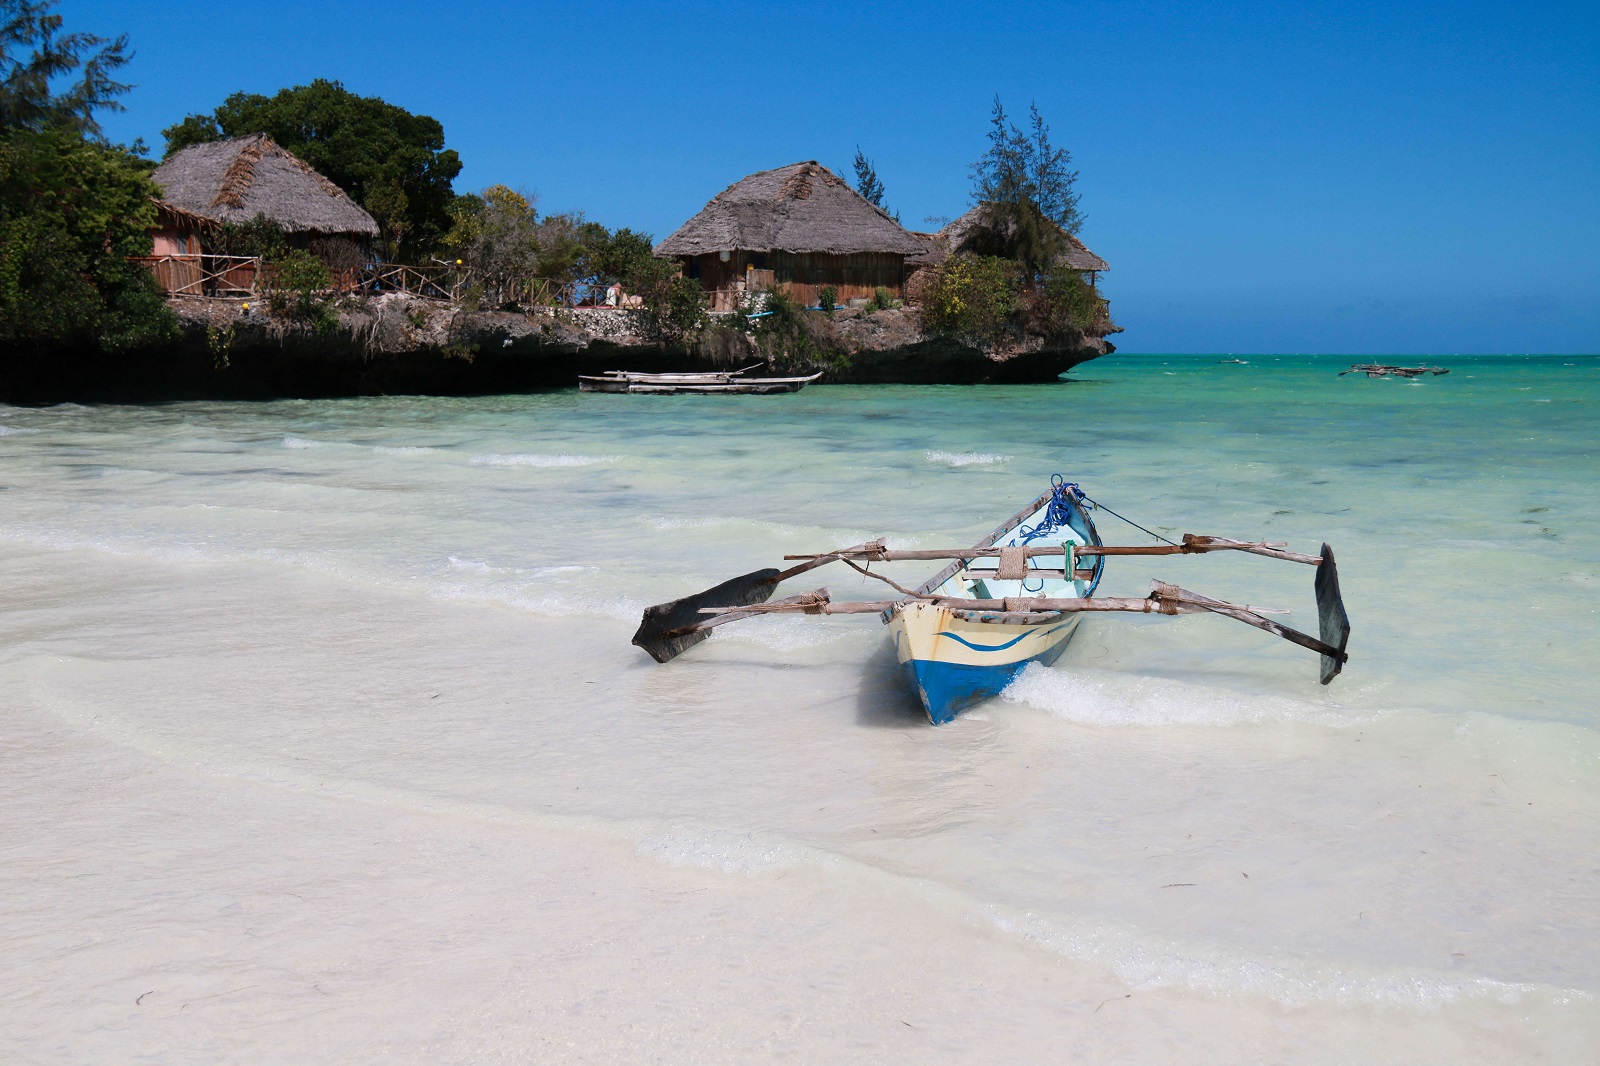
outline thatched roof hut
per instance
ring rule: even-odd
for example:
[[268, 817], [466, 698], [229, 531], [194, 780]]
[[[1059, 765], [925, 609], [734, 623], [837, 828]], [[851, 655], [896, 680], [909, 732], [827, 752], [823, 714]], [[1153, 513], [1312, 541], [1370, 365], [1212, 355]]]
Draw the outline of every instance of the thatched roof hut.
[[657, 256], [692, 256], [738, 250], [779, 251], [800, 254], [852, 255], [862, 253], [911, 254], [920, 250], [920, 243], [885, 212], [858, 194], [846, 181], [814, 160], [749, 175], [725, 189], [686, 223], [657, 246]]
[[220, 223], [242, 223], [264, 214], [291, 236], [344, 237], [363, 242], [379, 236], [377, 222], [337, 186], [263, 133], [228, 140], [194, 145], [178, 151], [152, 174], [154, 182], [163, 189], [162, 203], [182, 213]]
[[[918, 234], [923, 243], [922, 251], [907, 261], [913, 269], [940, 264], [951, 254], [971, 251], [980, 217], [981, 205], [973, 208], [934, 234]], [[1095, 273], [1110, 270], [1107, 262], [1091, 251], [1075, 236], [1062, 230], [1062, 235], [1067, 243], [1067, 250], [1058, 258], [1058, 265], [1064, 269]]]
[[742, 287], [785, 287], [802, 300], [813, 302], [823, 287], [836, 287], [839, 300], [871, 296], [876, 288], [888, 288], [898, 296], [904, 279], [905, 257], [923, 251], [923, 244], [880, 208], [863, 198], [835, 173], [813, 160], [752, 174], [728, 187], [654, 249], [656, 256], [681, 259], [689, 276], [699, 278], [706, 290], [721, 291]]

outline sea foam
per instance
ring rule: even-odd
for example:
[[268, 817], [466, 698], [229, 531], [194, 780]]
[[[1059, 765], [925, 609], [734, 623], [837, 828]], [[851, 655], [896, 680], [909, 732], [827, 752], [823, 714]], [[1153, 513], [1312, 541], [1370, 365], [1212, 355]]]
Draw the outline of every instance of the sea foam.
[[1531, 993], [1561, 1004], [1594, 998], [1584, 990], [1532, 983], [1504, 982], [1481, 976], [1457, 975], [1408, 967], [1366, 970], [1340, 967], [1337, 963], [1316, 964], [1287, 958], [1258, 957], [1219, 945], [1174, 942], [1104, 923], [1049, 918], [1031, 912], [1018, 914], [990, 905], [980, 905], [980, 914], [997, 929], [1076, 961], [1101, 966], [1135, 990], [1176, 987], [1214, 997], [1257, 995], [1292, 1009], [1323, 1003], [1431, 1009], [1462, 1000], [1485, 999], [1512, 1005]]
[[994, 465], [1008, 462], [1011, 457], [1003, 454], [974, 452], [958, 453], [943, 451], [927, 451], [924, 456], [929, 462], [942, 463], [952, 467], [962, 467], [972, 465]]
[[617, 462], [619, 457], [613, 456], [588, 456], [563, 453], [554, 455], [514, 453], [510, 454], [485, 454], [471, 456], [470, 463], [478, 466], [559, 468], [578, 467]]
[[1034, 662], [1001, 695], [1006, 702], [1028, 704], [1075, 723], [1104, 726], [1157, 726], [1180, 725], [1224, 726], [1271, 721], [1299, 721], [1327, 725], [1347, 725], [1357, 719], [1330, 713], [1317, 705], [1270, 695], [1244, 695], [1163, 679], [1060, 668], [1046, 668]]

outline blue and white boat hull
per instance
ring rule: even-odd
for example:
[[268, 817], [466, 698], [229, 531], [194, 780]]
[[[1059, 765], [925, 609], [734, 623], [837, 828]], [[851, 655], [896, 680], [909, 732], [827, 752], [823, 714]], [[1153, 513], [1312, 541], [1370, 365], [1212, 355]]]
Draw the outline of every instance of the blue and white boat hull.
[[918, 587], [918, 595], [1003, 602], [1009, 610], [993, 612], [955, 610], [927, 602], [909, 602], [884, 614], [896, 655], [934, 726], [946, 724], [964, 709], [999, 695], [1031, 662], [1051, 666], [1064, 651], [1083, 615], [1071, 612], [1027, 612], [1027, 600], [1092, 597], [1101, 575], [1105, 558], [1091, 555], [1081, 568], [1074, 557], [1075, 548], [1101, 544], [1077, 487], [1056, 475], [1049, 490], [977, 545], [976, 549], [1060, 545], [1069, 551], [1054, 556], [1056, 571], [1040, 558], [1021, 574], [1000, 578], [999, 560], [993, 556], [960, 559]]
[[1052, 665], [1067, 646], [1082, 617], [1074, 613], [1038, 623], [981, 622], [969, 620], [946, 608], [916, 603], [895, 612], [888, 623], [897, 658], [934, 725], [946, 724], [964, 709], [999, 695], [1031, 662]]

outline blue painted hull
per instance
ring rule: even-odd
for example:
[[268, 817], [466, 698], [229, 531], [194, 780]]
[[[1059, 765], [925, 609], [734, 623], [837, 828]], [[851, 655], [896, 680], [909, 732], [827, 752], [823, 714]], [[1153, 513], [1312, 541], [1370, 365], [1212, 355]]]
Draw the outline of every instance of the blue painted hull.
[[1064, 651], [1068, 641], [1064, 640], [1036, 656], [1002, 664], [980, 666], [931, 660], [909, 659], [902, 664], [912, 688], [922, 702], [931, 723], [936, 726], [946, 724], [967, 708], [997, 696], [1032, 662], [1051, 666]]

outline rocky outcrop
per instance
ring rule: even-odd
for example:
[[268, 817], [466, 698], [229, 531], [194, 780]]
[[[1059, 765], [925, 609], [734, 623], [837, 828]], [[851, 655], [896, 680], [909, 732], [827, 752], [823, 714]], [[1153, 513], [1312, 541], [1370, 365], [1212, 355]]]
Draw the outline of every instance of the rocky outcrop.
[[[473, 311], [398, 293], [345, 301], [327, 327], [264, 313], [256, 302], [216, 298], [175, 298], [169, 302], [184, 327], [181, 343], [158, 351], [17, 356], [0, 363], [0, 403], [106, 402], [219, 398], [313, 397], [374, 394], [488, 394], [574, 386], [579, 375], [623, 368], [647, 371], [716, 369], [762, 362], [766, 355], [726, 317], [692, 346], [650, 339], [642, 312], [622, 309], [540, 310], [529, 313]], [[831, 318], [815, 315], [813, 328], [830, 355], [824, 380], [837, 383], [984, 383], [1049, 381], [1079, 363], [1114, 350], [1103, 337], [1075, 336], [1049, 344], [1037, 338], [1004, 351], [990, 351], [956, 340], [923, 335], [915, 310], [840, 311]]]

